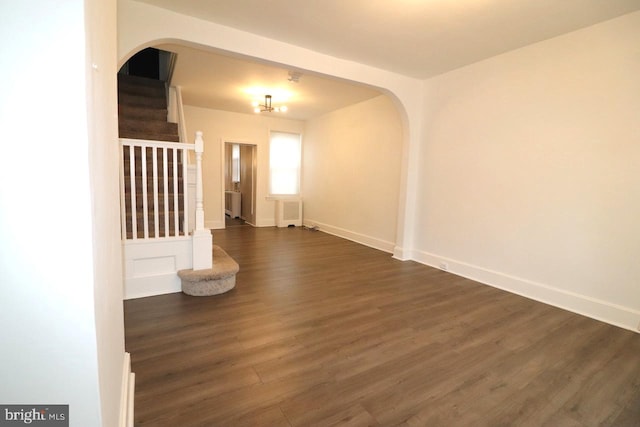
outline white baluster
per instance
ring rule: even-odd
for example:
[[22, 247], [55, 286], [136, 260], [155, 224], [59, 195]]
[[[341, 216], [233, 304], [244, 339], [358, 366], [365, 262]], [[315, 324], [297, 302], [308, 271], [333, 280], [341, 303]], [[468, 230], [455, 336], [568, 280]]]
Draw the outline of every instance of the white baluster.
[[177, 157], [177, 149], [173, 148], [173, 168], [173, 187], [172, 185], [174, 200], [173, 206], [174, 212], [174, 225], [175, 227], [174, 232], [174, 236], [179, 236], [179, 212], [178, 189], [178, 173], [177, 164], [178, 166]]
[[141, 150], [141, 155], [142, 177], [142, 186], [143, 208], [143, 212], [144, 238], [147, 239], [149, 238], [148, 209], [147, 180], [147, 157], [146, 153], [147, 147], [142, 145]]
[[183, 198], [183, 216], [182, 214], [184, 234], [186, 237], [189, 233], [189, 224], [188, 217], [189, 219], [188, 202], [188, 188], [187, 184], [188, 178], [188, 149], [181, 149], [182, 158], [182, 162], [183, 170], [182, 174]]
[[130, 165], [130, 193], [131, 206], [132, 226], [132, 237], [134, 240], [138, 238], [137, 233], [137, 216], [136, 185], [135, 168], [136, 170], [135, 153], [135, 147], [131, 145], [129, 149]]
[[164, 193], [164, 227], [165, 231], [164, 236], [169, 238], [169, 213], [168, 178], [168, 164], [167, 149], [165, 146], [162, 150], [163, 154], [163, 171]]
[[159, 205], [158, 198], [158, 175], [157, 152], [157, 148], [152, 146], [153, 170], [153, 192], [154, 200], [153, 198], [154, 218], [154, 238], [159, 238], [159, 214], [158, 209]]
[[121, 144], [120, 160], [120, 194], [121, 216], [121, 237], [123, 241], [127, 239], [127, 232], [126, 211], [125, 188], [124, 164], [125, 154], [125, 146]]

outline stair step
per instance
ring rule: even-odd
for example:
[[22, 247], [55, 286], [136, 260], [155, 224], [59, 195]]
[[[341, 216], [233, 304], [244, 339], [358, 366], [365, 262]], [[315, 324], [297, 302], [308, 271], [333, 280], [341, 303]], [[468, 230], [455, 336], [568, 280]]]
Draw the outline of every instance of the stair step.
[[118, 98], [121, 98], [129, 96], [143, 96], [156, 99], [166, 98], [166, 90], [164, 87], [160, 88], [144, 87], [146, 86], [136, 87], [137, 86], [124, 87], [120, 86], [118, 89]]
[[142, 95], [157, 98], [166, 98], [166, 86], [163, 81], [156, 85], [137, 84], [133, 82], [127, 80], [123, 80], [119, 78], [118, 81], [118, 94]]
[[119, 93], [118, 98], [118, 105], [125, 105], [147, 107], [155, 109], [167, 109], [167, 104], [166, 97], [152, 97], [141, 95], [137, 95], [125, 93]]
[[144, 120], [124, 118], [119, 121], [119, 130], [155, 133], [178, 135], [178, 124], [160, 120]]
[[150, 78], [131, 75], [123, 74], [118, 74], [118, 85], [129, 86], [136, 86], [159, 87], [165, 87], [165, 81]]
[[220, 294], [229, 291], [235, 287], [236, 275], [239, 270], [239, 265], [223, 249], [216, 245], [212, 245], [212, 258], [213, 256], [212, 268], [204, 270], [179, 270], [178, 275], [181, 280], [182, 291], [186, 294], [194, 296], [208, 296]]
[[150, 108], [142, 106], [128, 105], [119, 105], [118, 108], [119, 116], [119, 120], [126, 119], [155, 120], [161, 120], [166, 121], [168, 112], [166, 108]]

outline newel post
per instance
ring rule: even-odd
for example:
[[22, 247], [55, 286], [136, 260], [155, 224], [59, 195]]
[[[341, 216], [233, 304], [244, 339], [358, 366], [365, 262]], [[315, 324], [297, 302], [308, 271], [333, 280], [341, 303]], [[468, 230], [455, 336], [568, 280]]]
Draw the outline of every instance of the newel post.
[[196, 203], [195, 210], [195, 230], [197, 231], [204, 230], [204, 219], [203, 196], [202, 173], [202, 156], [204, 149], [204, 144], [201, 131], [196, 131], [195, 147], [196, 169], [196, 190], [195, 199]]
[[195, 198], [196, 202], [195, 211], [195, 228], [193, 232], [192, 240], [193, 270], [200, 270], [212, 268], [212, 237], [211, 230], [204, 228], [204, 217], [202, 167], [202, 157], [204, 150], [204, 144], [201, 131], [197, 131], [195, 141], [196, 175], [196, 191]]

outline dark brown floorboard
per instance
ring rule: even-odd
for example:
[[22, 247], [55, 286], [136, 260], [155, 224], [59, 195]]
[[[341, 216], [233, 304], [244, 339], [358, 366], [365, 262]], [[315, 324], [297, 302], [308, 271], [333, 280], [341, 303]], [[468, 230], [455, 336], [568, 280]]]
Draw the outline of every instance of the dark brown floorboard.
[[640, 335], [415, 263], [393, 260], [390, 255], [327, 234], [301, 229], [236, 227], [214, 232], [214, 243], [221, 246], [241, 265], [235, 290], [214, 297], [193, 297], [177, 294], [125, 301], [126, 350], [131, 353], [133, 370], [136, 374], [135, 421], [137, 426], [512, 426], [640, 426]]

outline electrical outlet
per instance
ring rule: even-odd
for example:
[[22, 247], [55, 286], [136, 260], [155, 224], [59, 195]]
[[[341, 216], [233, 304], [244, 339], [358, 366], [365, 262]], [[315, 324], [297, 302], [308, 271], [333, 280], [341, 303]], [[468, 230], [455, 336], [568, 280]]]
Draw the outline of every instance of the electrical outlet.
[[449, 268], [448, 263], [441, 261], [438, 265], [440, 269], [444, 271], [448, 271]]

